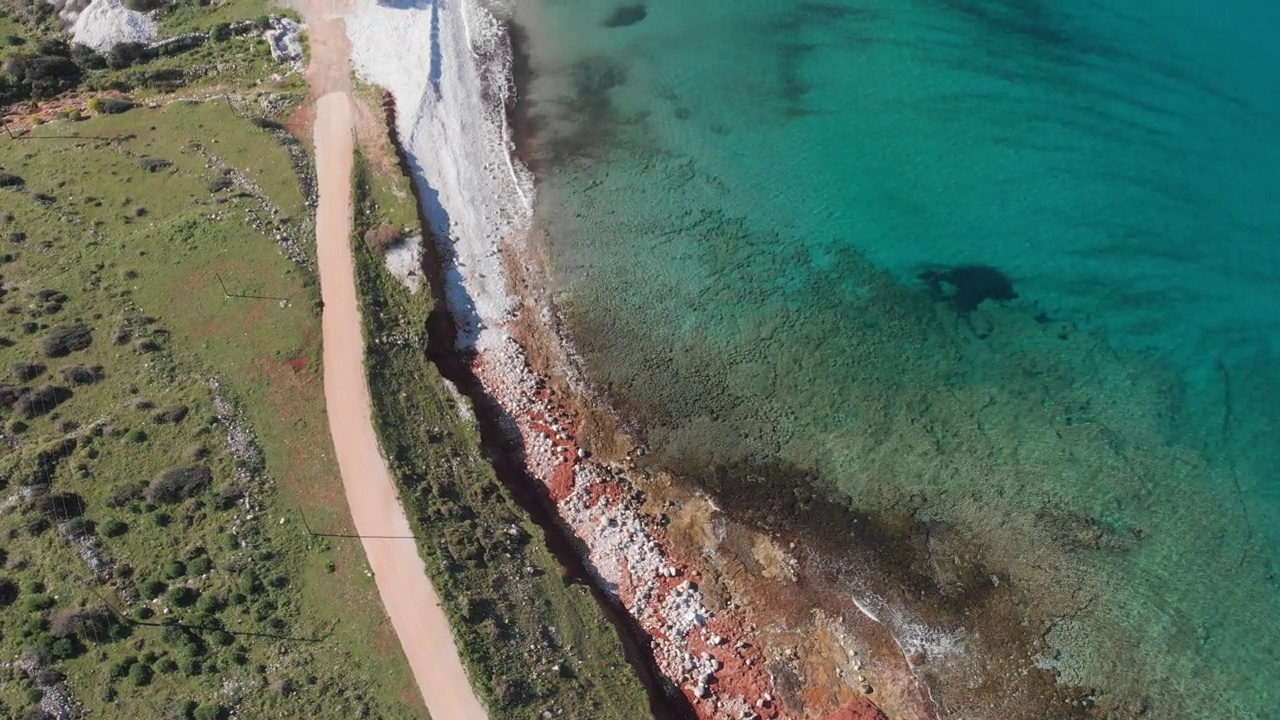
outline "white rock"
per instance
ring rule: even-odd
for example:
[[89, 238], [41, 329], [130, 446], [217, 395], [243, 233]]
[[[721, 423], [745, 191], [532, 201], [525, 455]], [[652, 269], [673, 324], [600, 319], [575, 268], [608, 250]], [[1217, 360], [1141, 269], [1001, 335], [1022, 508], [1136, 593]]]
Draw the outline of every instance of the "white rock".
[[122, 5], [121, 0], [92, 0], [88, 7], [78, 15], [72, 27], [74, 41], [100, 51], [107, 51], [119, 44], [129, 42], [148, 43], [156, 37], [157, 23], [146, 14], [130, 10]]

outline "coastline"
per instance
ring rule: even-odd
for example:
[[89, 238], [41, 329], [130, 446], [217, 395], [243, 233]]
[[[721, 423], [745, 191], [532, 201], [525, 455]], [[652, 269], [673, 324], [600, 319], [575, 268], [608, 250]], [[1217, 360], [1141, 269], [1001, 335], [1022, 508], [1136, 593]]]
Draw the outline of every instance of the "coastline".
[[[894, 717], [926, 719], [936, 717], [895, 640], [881, 627], [876, 649], [867, 654], [867, 673], [848, 678], [825, 698], [808, 698], [801, 713], [784, 705], [785, 691], [773, 680], [777, 661], [746, 610], [736, 600], [722, 569], [696, 559], [696, 548], [680, 548], [664, 527], [672, 519], [647, 497], [659, 484], [615, 452], [595, 457], [583, 445], [621, 447], [632, 443], [623, 434], [583, 436], [584, 420], [597, 427], [621, 424], [583, 379], [565, 337], [559, 336], [531, 243], [530, 193], [520, 189], [521, 170], [507, 114], [514, 107], [510, 95], [501, 96], [501, 123], [488, 116], [490, 137], [471, 140], [489, 144], [480, 164], [492, 172], [497, 165], [489, 148], [502, 147], [502, 163], [512, 179], [505, 204], [492, 187], [471, 187], [488, 199], [464, 215], [499, 209], [488, 217], [454, 219], [448, 194], [461, 188], [441, 188], [426, 168], [444, 152], [460, 152], [449, 144], [450, 124], [429, 108], [458, 86], [443, 86], [432, 68], [450, 49], [437, 47], [442, 38], [484, 38], [485, 46], [473, 58], [498, 58], [497, 65], [469, 74], [494, 84], [476, 89], [483, 95], [510, 84], [510, 50], [494, 46], [495, 29], [506, 42], [503, 25], [476, 6], [452, 18], [433, 4], [430, 8], [404, 9], [396, 32], [411, 36], [415, 27], [434, 38], [416, 78], [405, 74], [413, 62], [400, 59], [392, 72], [378, 66], [378, 49], [360, 45], [375, 35], [376, 18], [364, 17], [365, 28], [351, 32], [358, 71], [373, 83], [385, 86], [398, 108], [417, 108], [417, 113], [398, 113], [394, 130], [403, 147], [434, 236], [450, 312], [457, 331], [454, 350], [469, 358], [470, 372], [499, 409], [526, 475], [536, 481], [599, 587], [639, 625], [668, 692], [699, 717], [821, 717], [838, 712], [875, 713], [869, 694], [892, 708]], [[723, 522], [710, 499], [697, 493], [687, 499], [706, 509], [707, 523]], [[754, 540], [778, 556], [782, 565], [795, 562], [768, 537], [759, 534]], [[651, 704], [660, 717], [672, 711], [663, 709], [651, 686]], [[538, 366], [532, 365], [526, 348], [538, 347]], [[858, 653], [848, 649], [829, 669]], [[469, 26], [481, 14], [479, 34]], [[454, 128], [461, 143], [468, 128]]]

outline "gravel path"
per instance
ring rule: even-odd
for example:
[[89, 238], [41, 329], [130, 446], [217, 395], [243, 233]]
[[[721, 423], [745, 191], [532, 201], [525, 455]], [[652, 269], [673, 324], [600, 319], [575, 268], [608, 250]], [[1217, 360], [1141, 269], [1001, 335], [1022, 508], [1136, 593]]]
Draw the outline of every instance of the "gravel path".
[[337, 459], [356, 532], [360, 535], [381, 597], [431, 715], [438, 720], [488, 720], [486, 710], [471, 688], [437, 595], [429, 580], [372, 426], [369, 390], [364, 369], [364, 350], [351, 247], [351, 176], [353, 165], [353, 119], [348, 47], [339, 5], [333, 0], [305, 0], [300, 7], [311, 32], [312, 64], [308, 74], [317, 105], [314, 132], [319, 194], [317, 217], [317, 251], [323, 303], [323, 358], [326, 404]]

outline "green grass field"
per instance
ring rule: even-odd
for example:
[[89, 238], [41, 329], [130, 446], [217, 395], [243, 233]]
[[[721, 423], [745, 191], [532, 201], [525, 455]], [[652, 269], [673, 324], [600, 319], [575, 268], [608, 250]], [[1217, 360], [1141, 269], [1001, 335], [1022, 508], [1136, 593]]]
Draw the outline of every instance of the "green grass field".
[[[85, 716], [198, 720], [217, 718], [427, 718], [419, 693], [384, 612], [350, 523], [325, 417], [308, 159], [263, 117], [283, 121], [307, 91], [301, 77], [273, 60], [260, 36], [252, 33], [123, 68], [86, 69], [75, 103], [89, 117], [37, 125], [22, 140], [0, 136], [0, 717], [36, 720], [70, 702]], [[366, 321], [377, 427], [468, 668], [493, 717], [621, 720], [648, 716], [645, 694], [623, 660], [621, 645], [584, 586], [566, 585], [543, 540], [495, 477], [477, 434], [423, 350], [431, 292], [407, 293], [364, 242], [357, 240], [358, 280]], [[383, 224], [419, 231], [409, 180], [384, 164], [376, 175], [359, 162], [357, 236]], [[161, 12], [162, 38], [274, 12], [263, 0], [237, 0], [207, 5], [181, 0]], [[0, 0], [0, 63], [57, 35], [48, 14], [13, 0]], [[98, 113], [87, 99], [109, 88], [122, 89], [141, 106], [117, 115]], [[373, 88], [361, 87], [362, 97], [376, 107]]]
[[276, 236], [299, 240], [304, 266], [311, 246], [303, 193], [283, 148], [271, 134], [236, 115], [226, 103], [184, 103], [38, 127], [30, 140], [0, 140], [0, 169], [10, 179], [0, 191], [0, 393], [0, 591], [0, 717], [19, 717], [67, 693], [93, 717], [175, 718], [303, 716], [317, 718], [419, 718], [427, 715], [381, 607], [357, 541], [310, 536], [302, 521], [337, 532], [350, 529], [324, 415], [314, 274], [286, 257]]

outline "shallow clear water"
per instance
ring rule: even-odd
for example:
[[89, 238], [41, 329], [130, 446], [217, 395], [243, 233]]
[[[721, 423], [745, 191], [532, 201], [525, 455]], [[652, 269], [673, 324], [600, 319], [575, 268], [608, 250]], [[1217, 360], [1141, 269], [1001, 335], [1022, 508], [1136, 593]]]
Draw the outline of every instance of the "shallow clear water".
[[[1280, 6], [1259, 0], [1213, 4], [1186, 0], [1053, 3], [1036, 0], [924, 0], [805, 3], [774, 0], [653, 0], [636, 24], [608, 28], [613, 2], [538, 0], [519, 11], [534, 76], [521, 87], [526, 147], [539, 179], [539, 213], [559, 305], [593, 376], [644, 429], [660, 463], [695, 476], [709, 468], [786, 467], [866, 511], [903, 511], [957, 528], [983, 549], [982, 566], [1043, 597], [1045, 615], [1059, 618], [1047, 639], [1058, 652], [1038, 659], [1065, 683], [1148, 700], [1159, 717], [1272, 718], [1280, 704], [1280, 402], [1280, 42]], [[923, 281], [920, 274], [987, 265], [1009, 279], [1017, 298], [973, 302], [1001, 287]]]

